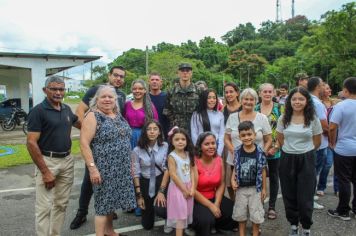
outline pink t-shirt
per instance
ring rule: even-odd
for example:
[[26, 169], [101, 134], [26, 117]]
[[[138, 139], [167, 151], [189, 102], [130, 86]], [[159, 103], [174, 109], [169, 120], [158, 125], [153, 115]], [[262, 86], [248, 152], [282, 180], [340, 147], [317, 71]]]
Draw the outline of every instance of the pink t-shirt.
[[[132, 101], [129, 101], [125, 103], [124, 110], [124, 117], [127, 121], [130, 127], [133, 128], [142, 128], [145, 122], [145, 113], [143, 107], [138, 109], [134, 109], [132, 105]], [[153, 116], [154, 120], [158, 121], [158, 116], [157, 111], [154, 105], [152, 104], [151, 104], [153, 112]]]
[[215, 197], [216, 190], [219, 186], [221, 182], [222, 174], [222, 160], [220, 156], [218, 156], [214, 158], [212, 162], [209, 166], [205, 166], [200, 159], [196, 157], [195, 160], [195, 164], [197, 165], [198, 173], [198, 178], [197, 191], [199, 191], [202, 195], [208, 199], [211, 199]]

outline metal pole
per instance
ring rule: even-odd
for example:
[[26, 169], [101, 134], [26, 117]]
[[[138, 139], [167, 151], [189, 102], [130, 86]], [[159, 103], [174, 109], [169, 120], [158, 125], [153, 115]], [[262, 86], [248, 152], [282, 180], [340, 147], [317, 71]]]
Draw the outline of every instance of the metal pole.
[[146, 76], [148, 76], [148, 46], [146, 46]]

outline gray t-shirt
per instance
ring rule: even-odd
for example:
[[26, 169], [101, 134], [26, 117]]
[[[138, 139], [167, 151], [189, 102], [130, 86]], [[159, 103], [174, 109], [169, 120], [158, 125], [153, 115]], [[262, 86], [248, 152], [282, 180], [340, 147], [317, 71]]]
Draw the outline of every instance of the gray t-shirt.
[[278, 121], [276, 130], [284, 135], [284, 143], [282, 147], [283, 152], [293, 154], [300, 154], [308, 152], [314, 149], [313, 136], [317, 135], [322, 133], [322, 129], [321, 124], [319, 119], [315, 116], [311, 123], [308, 127], [304, 127], [304, 124], [298, 124], [290, 123], [285, 129], [283, 123], [283, 114]]
[[356, 111], [355, 113], [356, 107], [356, 100], [352, 99], [347, 99], [337, 104], [336, 104], [331, 114], [330, 122], [334, 123], [338, 125], [338, 135], [336, 143], [335, 152], [343, 156], [356, 156]]

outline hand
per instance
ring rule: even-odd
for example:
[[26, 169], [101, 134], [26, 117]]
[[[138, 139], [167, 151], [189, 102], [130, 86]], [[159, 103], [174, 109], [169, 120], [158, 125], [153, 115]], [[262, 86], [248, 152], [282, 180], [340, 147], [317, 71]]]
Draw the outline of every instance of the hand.
[[89, 171], [91, 183], [94, 185], [100, 185], [102, 182], [102, 180], [99, 172], [97, 168], [95, 167], [94, 167]]
[[274, 156], [278, 149], [277, 149], [274, 147], [273, 147], [269, 149], [267, 153], [268, 155], [266, 156]]
[[231, 186], [234, 191], [236, 191], [238, 189], [238, 185], [236, 179], [235, 175], [234, 177], [233, 175], [231, 178]]
[[145, 210], [145, 205], [143, 197], [142, 196], [138, 198], [137, 199], [137, 203], [138, 207], [142, 209], [143, 210]]
[[262, 189], [261, 194], [261, 200], [263, 204], [264, 202], [264, 201], [266, 198], [267, 194], [265, 189]]
[[192, 186], [190, 190], [190, 194], [188, 194], [192, 197], [194, 197], [195, 194], [195, 190], [193, 186]]
[[214, 204], [211, 204], [209, 208], [212, 213], [213, 214], [215, 218], [220, 218], [221, 216], [221, 212], [219, 208]]
[[183, 194], [184, 198], [188, 199], [188, 198], [192, 197], [190, 195], [190, 191], [189, 190], [185, 188], [185, 191], [184, 189]]
[[42, 174], [42, 179], [44, 183], [46, 189], [50, 190], [51, 189], [55, 186], [55, 178], [53, 174], [52, 175], [51, 171], [49, 171], [44, 174]]
[[154, 205], [158, 206], [159, 207], [165, 207], [166, 205], [166, 199], [163, 193], [159, 192], [158, 193], [155, 199], [154, 200]]

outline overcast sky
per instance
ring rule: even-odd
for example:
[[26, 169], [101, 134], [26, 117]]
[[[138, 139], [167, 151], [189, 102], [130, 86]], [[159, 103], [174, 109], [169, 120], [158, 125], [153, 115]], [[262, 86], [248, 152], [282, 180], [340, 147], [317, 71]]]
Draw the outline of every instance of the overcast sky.
[[[63, 0], [59, 1], [41, 0], [0, 0], [0, 51], [7, 51], [43, 53], [78, 54], [98, 55], [103, 57], [100, 63], [106, 63], [110, 62], [124, 51], [133, 48], [144, 49], [146, 45], [151, 47], [161, 42], [179, 44], [188, 40], [198, 41], [206, 36], [211, 36], [220, 41], [222, 35], [240, 24], [251, 22], [257, 29], [263, 21], [276, 19], [276, 0], [138, 0], [102, 0], [98, 1], [82, 0]], [[339, 10], [343, 4], [353, 1], [347, 0], [295, 0], [295, 15], [305, 15], [311, 20], [318, 20], [322, 14], [329, 10]], [[291, 17], [291, 0], [280, 0], [282, 8], [282, 19], [285, 20]], [[69, 72], [69, 76], [77, 77], [81, 71], [87, 72], [89, 65]]]

